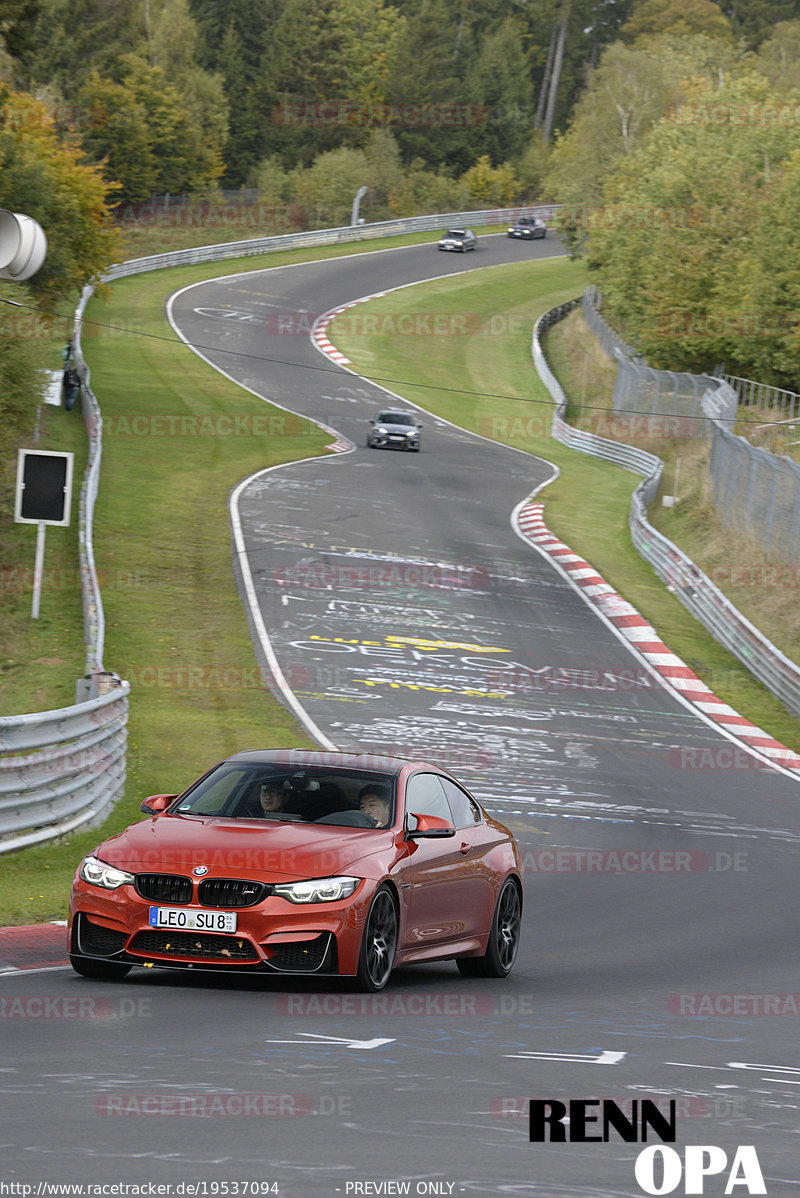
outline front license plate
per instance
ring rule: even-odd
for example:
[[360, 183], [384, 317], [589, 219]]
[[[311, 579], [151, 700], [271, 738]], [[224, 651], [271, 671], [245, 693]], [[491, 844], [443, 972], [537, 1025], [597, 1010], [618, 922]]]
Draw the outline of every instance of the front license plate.
[[203, 931], [231, 933], [236, 932], [237, 922], [236, 912], [228, 912], [179, 908], [159, 907], [150, 907], [149, 922], [151, 927]]

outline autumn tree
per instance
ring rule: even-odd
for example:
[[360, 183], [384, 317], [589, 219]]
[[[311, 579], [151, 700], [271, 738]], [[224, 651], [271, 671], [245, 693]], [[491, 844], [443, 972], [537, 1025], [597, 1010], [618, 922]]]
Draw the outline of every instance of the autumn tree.
[[45, 264], [27, 285], [31, 293], [47, 302], [60, 303], [89, 281], [96, 279], [114, 258], [118, 248], [118, 240], [110, 225], [109, 186], [98, 167], [90, 165], [76, 140], [60, 142], [46, 106], [26, 95], [0, 85], [0, 207], [25, 212], [39, 222], [48, 237], [48, 251]]

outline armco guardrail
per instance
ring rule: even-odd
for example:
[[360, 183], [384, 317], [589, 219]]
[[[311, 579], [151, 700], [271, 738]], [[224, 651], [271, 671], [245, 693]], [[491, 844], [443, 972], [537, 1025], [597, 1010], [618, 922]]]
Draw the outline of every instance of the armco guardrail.
[[88, 443], [88, 461], [81, 489], [79, 509], [79, 554], [86, 651], [86, 676], [103, 671], [103, 660], [105, 625], [103, 608], [95, 565], [92, 534], [94, 507], [97, 496], [102, 452], [102, 418], [99, 405], [91, 389], [90, 372], [82, 354], [81, 335], [81, 324], [86, 304], [93, 293], [93, 288], [87, 285], [83, 292], [75, 314], [72, 344], [77, 368], [81, 377], [81, 402]]
[[121, 685], [98, 697], [70, 707], [0, 719], [0, 852], [26, 847], [59, 836], [87, 823], [99, 821], [124, 788], [128, 708], [128, 687]]
[[[100, 818], [122, 794], [125, 781], [125, 756], [129, 685], [103, 668], [105, 621], [94, 559], [92, 531], [102, 452], [102, 417], [81, 347], [81, 324], [94, 288], [86, 286], [76, 310], [73, 334], [73, 350], [82, 385], [82, 405], [90, 455], [80, 494], [79, 547], [86, 655], [86, 676], [78, 682], [79, 703], [67, 708], [0, 718], [0, 854], [51, 839]], [[525, 211], [551, 220], [556, 206], [541, 205], [457, 213], [438, 214], [374, 224], [313, 231], [217, 244], [135, 259], [111, 267], [104, 277], [106, 281], [173, 266], [245, 257], [279, 249], [375, 239], [410, 232], [424, 232], [461, 224], [484, 226], [509, 222]]]
[[[633, 493], [629, 519], [633, 544], [682, 603], [726, 649], [733, 653], [795, 716], [800, 716], [800, 666], [790, 660], [741, 614], [685, 553], [650, 524], [647, 518], [647, 507], [657, 498], [663, 465], [659, 458], [642, 450], [574, 429], [565, 422], [566, 398], [561, 387], [547, 364], [540, 339], [543, 332], [569, 313], [581, 301], [575, 300], [546, 312], [533, 327], [532, 354], [535, 367], [556, 405], [552, 427], [553, 437], [570, 447], [615, 463], [645, 477]], [[719, 410], [727, 411], [731, 402], [727, 393], [710, 392], [704, 400], [704, 414], [713, 422]], [[729, 386], [718, 380], [718, 392]]]
[[285, 249], [371, 240], [408, 233], [432, 231], [463, 225], [481, 227], [508, 223], [524, 212], [550, 221], [560, 205], [532, 205], [465, 212], [432, 214], [405, 219], [271, 236], [190, 248], [131, 260], [112, 266], [104, 277], [104, 281], [169, 267], [244, 257]]

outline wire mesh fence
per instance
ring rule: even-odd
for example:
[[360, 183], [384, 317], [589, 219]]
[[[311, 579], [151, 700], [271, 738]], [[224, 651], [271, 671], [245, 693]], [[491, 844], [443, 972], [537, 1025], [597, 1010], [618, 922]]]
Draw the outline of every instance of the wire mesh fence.
[[619, 362], [613, 397], [613, 412], [674, 417], [679, 437], [712, 437], [709, 467], [713, 502], [724, 527], [739, 529], [758, 541], [763, 552], [773, 560], [796, 561], [800, 558], [800, 466], [787, 457], [774, 454], [733, 433], [738, 407], [743, 404], [762, 413], [774, 414], [789, 420], [800, 414], [800, 395], [733, 376], [716, 377], [653, 369], [643, 359], [631, 357], [629, 348], [610, 328], [599, 311], [603, 299], [595, 287], [585, 291], [581, 307], [590, 329], [598, 335], [607, 353]]
[[788, 458], [776, 456], [715, 424], [713, 434], [710, 461], [713, 500], [724, 526], [747, 530], [758, 541], [762, 551], [772, 558], [795, 562], [800, 556], [800, 467]]

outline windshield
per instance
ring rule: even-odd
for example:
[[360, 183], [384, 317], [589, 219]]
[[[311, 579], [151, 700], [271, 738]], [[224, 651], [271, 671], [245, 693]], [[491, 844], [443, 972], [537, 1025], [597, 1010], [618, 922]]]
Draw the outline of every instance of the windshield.
[[465, 235], [465, 231], [457, 229], [447, 230], [446, 236], [452, 238], [463, 238]]
[[393, 823], [395, 794], [394, 776], [387, 774], [353, 770], [337, 770], [326, 767], [294, 769], [267, 764], [228, 762], [216, 768], [169, 808], [172, 814], [213, 816], [236, 819], [306, 822], [361, 828], [387, 827]]
[[413, 426], [415, 422], [414, 418], [410, 415], [405, 413], [391, 412], [384, 412], [378, 418], [379, 422], [384, 423], [409, 426]]

